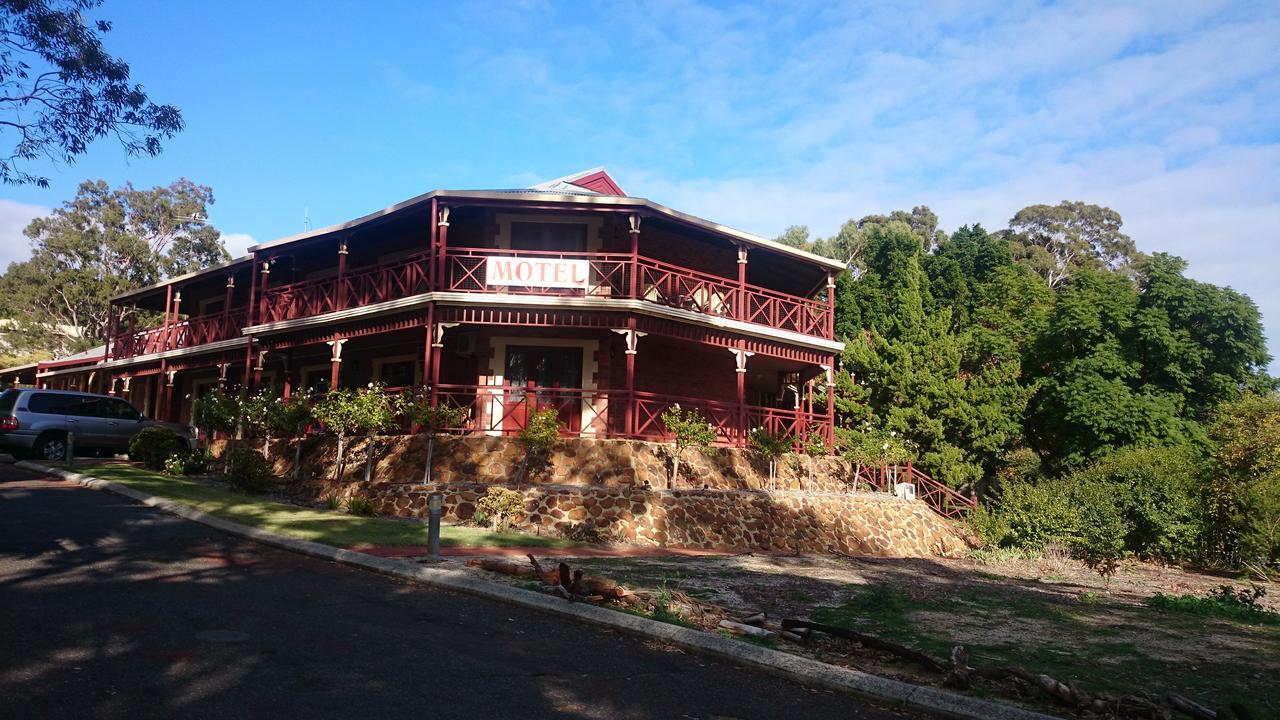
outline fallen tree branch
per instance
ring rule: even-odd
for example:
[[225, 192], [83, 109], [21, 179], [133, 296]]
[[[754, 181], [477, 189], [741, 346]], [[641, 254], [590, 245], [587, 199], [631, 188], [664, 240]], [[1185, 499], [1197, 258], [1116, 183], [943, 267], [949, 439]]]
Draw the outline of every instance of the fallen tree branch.
[[943, 672], [945, 668], [941, 662], [922, 652], [884, 639], [840, 627], [802, 620], [788, 618], [782, 620], [782, 627], [787, 630], [798, 628], [814, 630], [838, 637], [855, 641], [866, 647], [887, 652], [920, 665], [935, 672]]

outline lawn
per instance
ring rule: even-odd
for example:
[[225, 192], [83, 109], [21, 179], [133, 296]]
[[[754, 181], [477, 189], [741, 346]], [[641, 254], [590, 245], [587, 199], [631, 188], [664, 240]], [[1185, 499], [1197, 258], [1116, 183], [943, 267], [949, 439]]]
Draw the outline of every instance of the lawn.
[[[157, 496], [185, 504], [218, 517], [296, 538], [342, 547], [364, 545], [387, 546], [424, 546], [427, 542], [427, 527], [425, 523], [387, 518], [361, 517], [338, 511], [305, 507], [249, 495], [183, 478], [169, 476], [121, 463], [97, 463], [78, 466], [78, 471], [103, 479], [121, 483]], [[510, 532], [495, 532], [473, 527], [441, 525], [441, 545], [447, 547], [568, 547], [580, 545], [563, 539]]]

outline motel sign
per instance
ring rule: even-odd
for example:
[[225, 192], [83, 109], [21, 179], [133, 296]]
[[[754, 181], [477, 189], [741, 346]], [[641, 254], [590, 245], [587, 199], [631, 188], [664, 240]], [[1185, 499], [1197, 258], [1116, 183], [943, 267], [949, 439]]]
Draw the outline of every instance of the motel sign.
[[485, 276], [486, 286], [510, 286], [549, 288], [588, 289], [589, 265], [587, 260], [573, 259], [535, 258], [502, 256], [487, 258]]

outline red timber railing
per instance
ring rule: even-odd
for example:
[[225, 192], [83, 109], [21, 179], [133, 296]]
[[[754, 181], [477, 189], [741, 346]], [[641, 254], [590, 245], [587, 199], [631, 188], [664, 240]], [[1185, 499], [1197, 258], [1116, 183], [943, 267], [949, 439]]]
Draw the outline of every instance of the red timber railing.
[[[622, 253], [556, 252], [474, 248], [448, 248], [440, 290], [453, 292], [638, 299], [666, 306], [768, 326], [805, 335], [828, 338], [832, 337], [832, 317], [827, 302], [790, 295], [754, 285], [740, 286], [732, 280], [648, 258]], [[323, 314], [429, 291], [429, 258], [425, 253], [350, 272], [343, 277], [318, 278], [261, 290], [256, 323], [269, 323]], [[491, 257], [543, 260], [585, 261], [588, 275], [581, 286], [569, 288], [511, 284], [490, 287], [486, 270]]]
[[244, 309], [193, 318], [166, 327], [162, 326], [116, 336], [112, 346], [112, 357], [119, 359], [202, 345], [242, 336], [241, 331], [247, 321], [247, 313]]
[[855, 471], [856, 479], [859, 484], [865, 484], [875, 491], [895, 493], [897, 483], [909, 483], [914, 485], [915, 496], [926, 503], [939, 514], [952, 519], [962, 519], [978, 506], [974, 498], [960, 494], [948, 486], [934, 479], [911, 464], [903, 465], [858, 466]]
[[319, 315], [353, 307], [358, 307], [426, 292], [429, 288], [428, 271], [428, 253], [422, 253], [364, 268], [357, 268], [342, 277], [322, 277], [264, 289], [261, 294], [255, 323], [267, 323]]
[[[520, 433], [531, 410], [551, 408], [557, 410], [563, 434], [575, 436], [583, 435], [604, 438], [632, 438], [659, 441], [670, 440], [670, 434], [661, 419], [662, 412], [674, 405], [697, 410], [716, 429], [716, 446], [742, 446], [746, 444], [743, 422], [749, 423], [746, 428], [764, 426], [795, 438], [797, 450], [807, 438], [818, 436], [829, 441], [830, 426], [825, 420], [825, 415], [798, 410], [773, 408], [635, 391], [630, 398], [625, 390], [530, 387], [506, 385], [442, 385], [436, 388], [439, 403], [470, 409], [466, 425], [453, 430], [511, 435]], [[629, 431], [624, 427], [627, 404], [631, 405], [634, 427]]]

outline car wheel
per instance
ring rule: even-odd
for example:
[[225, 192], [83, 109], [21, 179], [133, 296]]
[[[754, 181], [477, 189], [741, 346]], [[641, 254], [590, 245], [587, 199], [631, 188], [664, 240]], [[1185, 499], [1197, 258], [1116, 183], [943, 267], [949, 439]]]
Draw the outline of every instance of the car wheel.
[[35, 457], [47, 461], [59, 461], [65, 459], [67, 447], [65, 439], [59, 436], [51, 435], [39, 439], [33, 449]]

